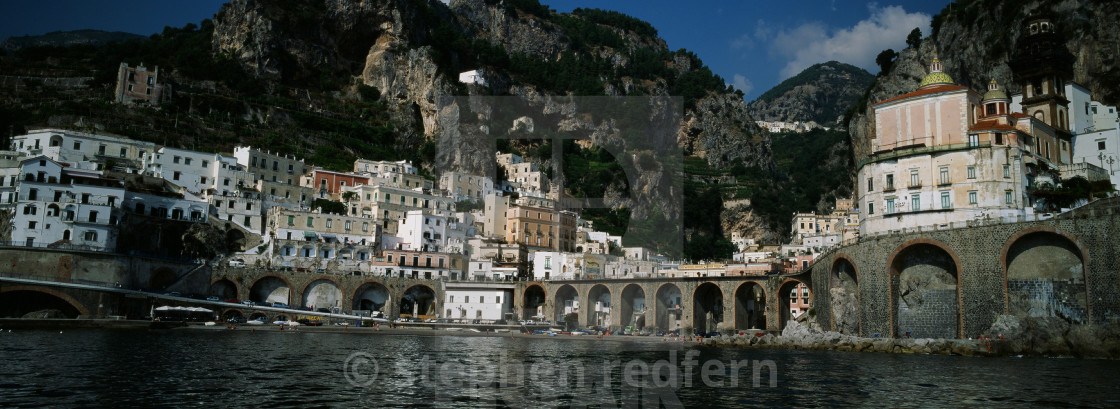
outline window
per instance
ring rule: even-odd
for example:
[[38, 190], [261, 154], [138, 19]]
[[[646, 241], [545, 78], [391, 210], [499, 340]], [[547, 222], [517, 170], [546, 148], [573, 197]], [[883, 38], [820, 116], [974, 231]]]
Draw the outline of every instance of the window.
[[229, 178], [225, 178], [223, 181], [223, 185], [225, 186], [229, 186], [230, 184], [230, 180]]
[[920, 200], [920, 196], [918, 195], [912, 195], [911, 198], [911, 207], [912, 207], [911, 211], [920, 211], [921, 209]]
[[469, 299], [471, 297], [467, 296], [464, 296], [464, 303], [468, 303], [470, 302]]
[[313, 217], [307, 217], [307, 224], [306, 222], [307, 227], [313, 227]]
[[910, 187], [919, 187], [921, 186], [920, 181], [918, 170], [911, 170], [910, 173]]
[[971, 179], [975, 179], [976, 177], [976, 167], [974, 166], [968, 166], [967, 169], [967, 178]]
[[174, 164], [178, 164], [180, 163], [181, 157], [179, 156], [174, 156], [173, 158], [173, 162]]
[[186, 157], [188, 158], [184, 158], [184, 164], [187, 165], [191, 165], [192, 159], [193, 158]]
[[73, 145], [73, 149], [75, 150], [79, 150], [81, 145], [81, 142], [79, 141], [74, 141]]
[[975, 147], [979, 145], [979, 135], [974, 134], [970, 134], [968, 137], [968, 146], [973, 147]]
[[97, 221], [98, 212], [96, 211], [90, 211], [89, 214], [89, 222], [94, 223], [98, 222]]
[[202, 160], [201, 168], [207, 168], [208, 166], [208, 161], [206, 160]]
[[944, 191], [940, 193], [941, 201], [941, 208], [944, 209], [950, 209], [951, 207], [950, 194], [948, 191]]
[[500, 304], [502, 303], [501, 298], [501, 296], [496, 296], [495, 301], [495, 303]]
[[28, 224], [28, 229], [35, 229], [37, 224], [37, 222], [35, 221], [29, 221]]
[[1105, 140], [1098, 140], [1097, 143], [1098, 150], [1105, 150], [1106, 148], [1106, 144]]
[[37, 200], [37, 189], [29, 189], [28, 198], [28, 200]]
[[200, 184], [207, 184], [207, 177], [203, 176], [204, 177], [200, 177]]
[[83, 238], [86, 241], [96, 241], [97, 239], [97, 232], [93, 231], [88, 231], [84, 233]]
[[332, 219], [327, 219], [326, 222], [326, 228], [331, 228], [332, 226]]
[[886, 200], [886, 214], [891, 214], [895, 213], [895, 199], [891, 198]]
[[873, 203], [869, 202], [868, 205], [868, 213], [869, 215], [873, 215], [874, 213], [874, 207]]
[[179, 171], [175, 171], [173, 174], [173, 180], [174, 180], [178, 181], [180, 178], [180, 173]]
[[1013, 204], [1013, 195], [1011, 190], [1006, 190], [1005, 193], [1005, 202], [1008, 206]]
[[885, 190], [894, 190], [894, 181], [893, 174], [889, 174], [887, 175], [886, 176], [886, 185]]
[[288, 216], [288, 226], [294, 226], [294, 216]]
[[970, 191], [968, 192], [969, 204], [970, 204], [974, 205], [978, 203], [977, 195], [977, 191]]
[[362, 231], [364, 232], [368, 231], [368, 222], [363, 222], [362, 227]]
[[947, 167], [941, 167], [940, 170], [940, 184], [945, 185], [949, 184], [949, 168]]
[[351, 221], [347, 220], [345, 223], [344, 227], [347, 231], [351, 230]]

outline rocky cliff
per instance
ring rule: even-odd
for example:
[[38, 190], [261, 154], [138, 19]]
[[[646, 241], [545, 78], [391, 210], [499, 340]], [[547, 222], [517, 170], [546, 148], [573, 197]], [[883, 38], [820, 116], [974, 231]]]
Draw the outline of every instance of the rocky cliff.
[[747, 106], [751, 114], [755, 119], [766, 121], [804, 122], [813, 121], [821, 125], [830, 126], [840, 125], [845, 112], [858, 101], [867, 87], [872, 83], [874, 76], [862, 69], [851, 65], [833, 61], [813, 65], [797, 75], [786, 80], [761, 95]]
[[[683, 113], [675, 131], [676, 147], [721, 169], [740, 164], [772, 174], [775, 167], [768, 135], [754, 124], [740, 93], [735, 92], [688, 51], [671, 52], [649, 24], [614, 12], [578, 9], [570, 14], [556, 13], [531, 1], [453, 0], [448, 6], [436, 0], [392, 0], [380, 2], [269, 2], [254, 0], [235, 0], [225, 5], [214, 19], [213, 50], [232, 57], [257, 78], [277, 83], [298, 84], [329, 79], [339, 83], [341, 93], [352, 92], [354, 83], [375, 87], [391, 112], [400, 143], [412, 146], [435, 143], [435, 162], [440, 168], [485, 172], [493, 170], [493, 134], [489, 126], [462, 126], [465, 121], [488, 120], [494, 103], [477, 97], [495, 95], [516, 97], [570, 131], [587, 132], [598, 146], [619, 145], [628, 129], [615, 118], [595, 117], [595, 108], [583, 108], [577, 100], [556, 111], [554, 98], [568, 95], [639, 96], [683, 95]], [[647, 198], [622, 197], [625, 183], [611, 183], [608, 203], [643, 214], [656, 197], [679, 199], [681, 191], [637, 192]], [[639, 168], [638, 180], [669, 180], [673, 171], [658, 159]], [[457, 73], [480, 68], [485, 75], [486, 85], [460, 85]], [[543, 166], [548, 159], [529, 157]]]
[[866, 102], [851, 119], [848, 125], [858, 161], [869, 154], [868, 136], [875, 125], [868, 119], [871, 112], [870, 104], [913, 91], [928, 72], [930, 62], [936, 56], [944, 64], [944, 70], [959, 84], [968, 86], [982, 93], [990, 80], [997, 80], [1012, 94], [1020, 92], [1019, 86], [1013, 83], [1008, 63], [1021, 33], [1023, 20], [1030, 12], [1051, 12], [1058, 31], [1066, 37], [1066, 46], [1074, 56], [1074, 81], [1089, 89], [1094, 99], [1110, 104], [1120, 103], [1120, 19], [1120, 11], [1111, 2], [1080, 0], [1034, 0], [1001, 2], [975, 0], [955, 2], [951, 11], [947, 8], [934, 18], [934, 32], [922, 41], [919, 47], [902, 50], [889, 72], [881, 76], [867, 92]]

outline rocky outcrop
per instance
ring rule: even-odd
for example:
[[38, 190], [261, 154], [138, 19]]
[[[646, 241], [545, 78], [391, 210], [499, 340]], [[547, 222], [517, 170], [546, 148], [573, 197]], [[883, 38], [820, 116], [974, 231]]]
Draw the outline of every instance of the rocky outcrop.
[[686, 152], [706, 159], [713, 167], [728, 168], [734, 164], [741, 163], [749, 167], [757, 167], [771, 171], [775, 168], [768, 134], [757, 126], [747, 111], [745, 102], [735, 94], [714, 94], [698, 100], [694, 109], [687, 110], [677, 139], [682, 149]]
[[1009, 315], [1000, 315], [987, 332], [994, 338], [1006, 343], [1005, 352], [1009, 354], [1022, 354], [1052, 356], [1074, 356], [1088, 358], [1120, 358], [1120, 322], [1114, 320], [1105, 324], [1085, 325], [1071, 325], [1068, 321], [1055, 317], [1024, 317]]
[[492, 44], [502, 45], [507, 52], [520, 53], [537, 57], [547, 61], [555, 61], [562, 52], [569, 49], [569, 42], [560, 29], [538, 17], [524, 13], [511, 14], [504, 7], [489, 4], [484, 0], [455, 0], [450, 3], [450, 8], [458, 16], [458, 20], [470, 37], [486, 40]]
[[813, 65], [799, 74], [784, 81], [759, 97], [748, 105], [749, 112], [755, 119], [765, 121], [804, 122], [812, 121], [827, 126], [839, 126], [847, 109], [856, 103], [867, 87], [872, 83], [874, 76], [861, 68], [833, 61]]
[[1120, 10], [1110, 3], [1084, 0], [1033, 0], [1022, 2], [1005, 2], [999, 7], [987, 7], [985, 1], [955, 2], [952, 13], [947, 14], [935, 34], [923, 40], [920, 47], [903, 49], [889, 72], [879, 77], [868, 93], [867, 105], [862, 112], [853, 116], [848, 125], [858, 161], [870, 154], [868, 137], [875, 127], [870, 118], [871, 104], [913, 91], [928, 72], [928, 66], [935, 56], [941, 60], [945, 71], [959, 84], [968, 86], [983, 94], [989, 80], [997, 80], [1010, 94], [1019, 93], [1019, 86], [1013, 83], [1008, 62], [1020, 35], [1022, 22], [1030, 11], [1044, 10], [1052, 13], [1059, 31], [1065, 36], [1067, 49], [1074, 55], [1074, 81], [1087, 87], [1095, 99], [1114, 105], [1120, 102], [1120, 32]]

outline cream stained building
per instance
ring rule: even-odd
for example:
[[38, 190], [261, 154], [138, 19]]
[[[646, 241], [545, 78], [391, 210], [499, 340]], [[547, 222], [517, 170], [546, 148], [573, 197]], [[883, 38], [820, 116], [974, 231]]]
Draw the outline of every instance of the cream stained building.
[[1055, 129], [1038, 118], [1010, 112], [1008, 97], [993, 80], [987, 93], [982, 96], [966, 87], [955, 84], [935, 58], [929, 73], [914, 92], [874, 104], [875, 131], [870, 139], [871, 155], [858, 166], [857, 193], [861, 209], [860, 234], [866, 236], [907, 228], [938, 226], [981, 219], [1012, 218], [1034, 212], [1026, 191], [1037, 182], [1054, 180], [1053, 170], [1070, 159], [1069, 133], [1062, 128]]

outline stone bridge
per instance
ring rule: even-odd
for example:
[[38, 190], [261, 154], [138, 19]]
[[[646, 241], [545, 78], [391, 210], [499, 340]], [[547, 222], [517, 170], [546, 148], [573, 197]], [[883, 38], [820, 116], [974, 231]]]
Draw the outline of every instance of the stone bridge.
[[[565, 315], [575, 311], [580, 326], [596, 325], [616, 329], [631, 325], [669, 330], [681, 328], [712, 331], [730, 329], [778, 329], [789, 317], [789, 298], [776, 295], [787, 294], [806, 276], [794, 277], [764, 276], [667, 278], [640, 278], [621, 280], [526, 281], [503, 282], [513, 288], [513, 314], [516, 319], [542, 319], [548, 321], [564, 321]], [[311, 274], [246, 267], [217, 269], [212, 273], [209, 295], [261, 302], [279, 302], [295, 306], [340, 307], [343, 311], [362, 310], [381, 310], [389, 317], [411, 314], [445, 316], [443, 305], [446, 281], [355, 275]], [[231, 306], [230, 310], [242, 309]]]
[[1120, 199], [1105, 199], [1047, 220], [997, 224], [976, 223], [971, 227], [920, 231], [874, 237], [835, 249], [817, 258], [805, 271], [810, 277], [816, 321], [825, 329], [864, 336], [919, 337], [968, 338], [985, 335], [998, 316], [1006, 314], [1041, 317], [1055, 317], [1076, 324], [1102, 323], [1120, 312], [1120, 243], [1116, 236], [1120, 231]]

